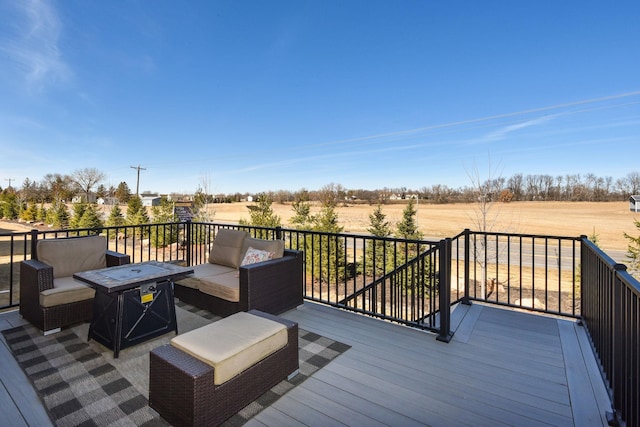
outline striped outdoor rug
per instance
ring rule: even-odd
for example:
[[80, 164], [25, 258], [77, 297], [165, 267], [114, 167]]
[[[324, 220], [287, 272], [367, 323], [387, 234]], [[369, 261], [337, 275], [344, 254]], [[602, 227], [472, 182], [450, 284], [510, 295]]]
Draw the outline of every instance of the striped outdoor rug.
[[[93, 341], [86, 342], [86, 325], [80, 328], [67, 329], [44, 337], [41, 332], [30, 324], [4, 331], [3, 334], [14, 356], [38, 393], [54, 424], [60, 426], [99, 426], [112, 425], [153, 426], [169, 425], [148, 405], [148, 351], [167, 342], [174, 335], [170, 334], [144, 344], [121, 351], [118, 359], [113, 359], [111, 351]], [[350, 347], [322, 336], [299, 329], [299, 343], [300, 373], [288, 381], [283, 381], [227, 421], [226, 425], [241, 425]], [[217, 320], [208, 313], [200, 311], [177, 301], [179, 331], [184, 332], [197, 326], [199, 320], [192, 316], [204, 314], [210, 319], [200, 318], [199, 322]], [[184, 328], [181, 319], [190, 319], [193, 326]]]

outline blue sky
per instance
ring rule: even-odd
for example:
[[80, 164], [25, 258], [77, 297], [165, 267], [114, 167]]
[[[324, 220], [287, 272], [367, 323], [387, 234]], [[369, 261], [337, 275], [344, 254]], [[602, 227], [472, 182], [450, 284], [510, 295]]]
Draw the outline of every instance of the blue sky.
[[592, 173], [617, 179], [640, 169], [640, 3], [636, 1], [374, 1], [170, 1], [0, 0], [0, 186], [20, 186], [25, 178], [38, 181], [47, 173], [69, 174], [91, 166], [107, 174], [106, 185], [126, 182], [135, 192], [137, 165], [141, 166], [140, 191], [192, 192], [204, 184], [214, 193], [316, 189], [333, 182], [349, 189], [395, 187], [420, 188], [440, 183], [454, 188], [471, 185], [469, 174], [512, 176], [517, 173], [562, 175]]

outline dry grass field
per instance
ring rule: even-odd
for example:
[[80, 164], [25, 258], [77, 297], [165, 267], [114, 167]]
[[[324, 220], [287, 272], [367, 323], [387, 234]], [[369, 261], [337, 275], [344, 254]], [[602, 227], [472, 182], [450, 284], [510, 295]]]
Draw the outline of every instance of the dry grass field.
[[[640, 233], [634, 226], [634, 220], [640, 220], [640, 214], [629, 211], [627, 203], [514, 202], [506, 204], [494, 204], [486, 216], [489, 230], [495, 232], [570, 237], [597, 234], [599, 245], [612, 256], [615, 250], [618, 258], [624, 258], [627, 250], [627, 241], [624, 237], [624, 231], [635, 236]], [[419, 204], [417, 220], [420, 229], [428, 240], [454, 236], [466, 228], [480, 231], [479, 220], [482, 216], [475, 205], [458, 204], [442, 205]], [[370, 223], [369, 216], [376, 207], [366, 204], [349, 204], [336, 208], [338, 219], [346, 233], [366, 233]], [[509, 274], [505, 271], [494, 271], [490, 266], [487, 277], [494, 277], [501, 288], [508, 283], [516, 288], [512, 295], [518, 295], [518, 286], [523, 288], [528, 299], [536, 300], [536, 308], [547, 296], [538, 295], [543, 286], [536, 286], [538, 294], [532, 291], [532, 273], [529, 267], [522, 269], [521, 276]], [[212, 221], [222, 223], [237, 223], [241, 218], [249, 219], [248, 203], [211, 204]], [[8, 237], [0, 237], [0, 268], [0, 281], [0, 289], [7, 289], [10, 257]], [[383, 205], [383, 211], [392, 228], [401, 220], [406, 203]], [[271, 206], [286, 228], [294, 212], [289, 204], [275, 204]], [[31, 226], [14, 222], [0, 222], [0, 233], [31, 230]], [[573, 275], [561, 278], [562, 288], [573, 285]], [[536, 276], [556, 283], [557, 279], [540, 271]], [[509, 298], [503, 289], [496, 289], [501, 298]], [[4, 304], [8, 294], [0, 295], [0, 305]], [[14, 255], [21, 255], [21, 245], [14, 249]], [[320, 210], [319, 206], [312, 206], [312, 215]], [[14, 285], [17, 290], [18, 275], [14, 274]], [[103, 212], [108, 215], [110, 207], [103, 206]], [[563, 302], [563, 309], [570, 310], [565, 306], [568, 300]], [[558, 305], [560, 301], [546, 301]], [[14, 299], [19, 298], [16, 291]], [[459, 283], [455, 277], [453, 283]]]
[[[493, 204], [486, 217], [488, 231], [574, 237], [582, 235], [590, 236], [596, 233], [600, 247], [606, 250], [627, 250], [627, 241], [624, 237], [623, 232], [636, 236], [639, 232], [634, 225], [634, 219], [640, 220], [640, 213], [630, 212], [626, 202], [518, 202]], [[464, 204], [450, 204], [444, 205], [418, 204], [417, 209], [417, 220], [419, 228], [427, 238], [437, 238], [452, 237], [466, 228], [480, 231], [479, 220], [482, 216], [479, 212], [477, 206]], [[339, 221], [347, 233], [366, 233], [370, 223], [369, 216], [376, 207], [366, 204], [350, 204], [336, 209]], [[213, 220], [217, 222], [237, 222], [240, 218], [249, 219], [247, 206], [251, 203], [211, 204], [214, 213]], [[405, 204], [383, 204], [383, 212], [393, 228], [402, 218], [402, 214]], [[286, 226], [293, 215], [293, 211], [290, 204], [279, 204], [273, 203], [272, 208]], [[312, 213], [318, 212], [319, 208], [314, 206]]]
[[[623, 232], [636, 236], [639, 232], [634, 225], [634, 220], [640, 220], [640, 213], [630, 212], [626, 202], [518, 202], [493, 204], [487, 216], [487, 231], [572, 237], [597, 234], [599, 246], [606, 250], [627, 251], [627, 241], [624, 237]], [[463, 204], [449, 204], [443, 205], [417, 204], [417, 222], [420, 230], [428, 238], [436, 239], [454, 236], [466, 228], [473, 230], [480, 230], [479, 221], [482, 216], [475, 205]], [[369, 216], [376, 207], [368, 204], [340, 205], [336, 210], [339, 221], [346, 233], [366, 233], [370, 223]], [[213, 214], [213, 222], [237, 223], [242, 218], [249, 220], [248, 202], [225, 204], [212, 204], [209, 209]], [[383, 212], [393, 228], [401, 220], [405, 203], [383, 205]], [[291, 205], [273, 203], [272, 208], [281, 219], [284, 226], [288, 226], [293, 213]], [[30, 226], [0, 221], [0, 232], [29, 230]], [[312, 206], [312, 214], [319, 211], [319, 206]], [[109, 206], [102, 206], [107, 217]], [[126, 206], [122, 206], [122, 211], [126, 212]]]

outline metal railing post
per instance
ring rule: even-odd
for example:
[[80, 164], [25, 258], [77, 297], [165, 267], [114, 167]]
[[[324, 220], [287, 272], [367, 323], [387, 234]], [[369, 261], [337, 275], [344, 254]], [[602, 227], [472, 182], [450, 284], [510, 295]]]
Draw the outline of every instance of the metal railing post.
[[185, 239], [187, 243], [186, 246], [186, 265], [191, 267], [192, 253], [193, 248], [192, 235], [192, 228], [193, 224], [190, 219], [185, 222]]
[[37, 250], [36, 250], [38, 238], [38, 230], [36, 229], [32, 229], [31, 232], [31, 259], [37, 259]]
[[470, 270], [470, 229], [465, 229], [464, 232], [464, 294], [462, 299], [462, 303], [466, 305], [471, 305], [469, 294], [470, 276], [469, 278]]
[[439, 300], [440, 322], [439, 334], [436, 339], [443, 342], [449, 342], [453, 335], [450, 329], [450, 319], [451, 281], [451, 239], [448, 238], [440, 241], [439, 246]]

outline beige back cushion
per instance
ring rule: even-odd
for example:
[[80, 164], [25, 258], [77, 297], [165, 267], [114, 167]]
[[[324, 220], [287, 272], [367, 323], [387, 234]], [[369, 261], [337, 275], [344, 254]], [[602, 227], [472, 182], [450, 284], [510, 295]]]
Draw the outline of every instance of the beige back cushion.
[[249, 247], [260, 250], [271, 252], [275, 255], [271, 258], [274, 259], [283, 257], [284, 251], [284, 240], [266, 240], [247, 237], [244, 241], [241, 256], [241, 261], [244, 256], [249, 248]]
[[58, 278], [71, 276], [78, 272], [106, 268], [106, 259], [107, 241], [105, 237], [101, 236], [88, 236], [86, 237], [60, 238], [39, 240], [36, 247], [38, 260], [53, 267], [53, 277]]
[[242, 259], [241, 256], [244, 239], [249, 235], [246, 231], [226, 229], [219, 229], [214, 240], [212, 249], [209, 258], [209, 263], [224, 265], [235, 268], [238, 268]]

